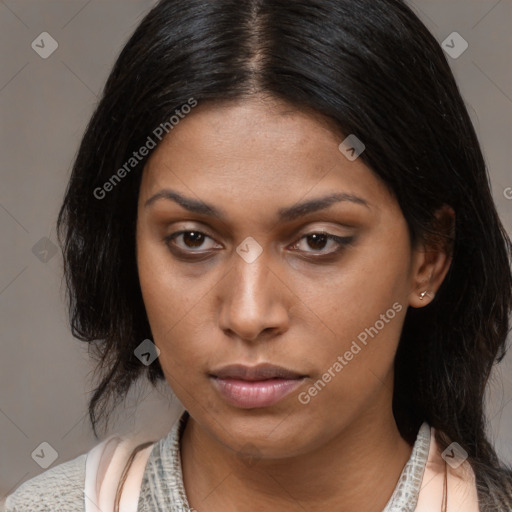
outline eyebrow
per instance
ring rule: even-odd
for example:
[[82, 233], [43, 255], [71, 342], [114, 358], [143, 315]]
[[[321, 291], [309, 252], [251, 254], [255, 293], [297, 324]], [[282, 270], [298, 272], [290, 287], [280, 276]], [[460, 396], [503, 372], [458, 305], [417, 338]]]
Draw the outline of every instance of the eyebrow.
[[[333, 193], [333, 194], [296, 204], [288, 207], [278, 209], [278, 217], [279, 221], [290, 221], [308, 214], [325, 209], [336, 203], [345, 201], [365, 206], [370, 207], [369, 203], [364, 199], [354, 195], [345, 193]], [[174, 201], [185, 209], [191, 212], [216, 218], [226, 220], [227, 216], [225, 211], [203, 201], [184, 196], [173, 190], [167, 189], [163, 189], [154, 195], [146, 201], [144, 207], [147, 208], [159, 200], [164, 199]]]

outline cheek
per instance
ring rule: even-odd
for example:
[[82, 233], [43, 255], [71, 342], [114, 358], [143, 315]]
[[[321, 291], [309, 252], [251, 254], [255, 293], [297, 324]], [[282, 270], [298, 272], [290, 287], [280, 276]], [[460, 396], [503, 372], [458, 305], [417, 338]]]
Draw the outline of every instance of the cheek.
[[[165, 249], [152, 242], [147, 242], [142, 231], [138, 239], [137, 258], [140, 284], [144, 303], [154, 339], [152, 340], [160, 350], [160, 363], [165, 374], [178, 375], [186, 368], [190, 377], [190, 368], [198, 366], [197, 361], [207, 352], [208, 338], [208, 330], [202, 322], [206, 315], [202, 308], [206, 308], [208, 297], [208, 289], [215, 284], [203, 282], [198, 286], [198, 278], [183, 273], [171, 259]], [[192, 277], [196, 286], [190, 286]]]
[[184, 292], [189, 289], [180, 278], [180, 273], [172, 260], [164, 242], [158, 239], [143, 226], [139, 228], [137, 239], [137, 261], [140, 285], [146, 310], [153, 330], [160, 331], [170, 330], [175, 322], [185, 315], [193, 299]]
[[[310, 417], [323, 418], [332, 422], [332, 411], [340, 411], [340, 416], [334, 423], [339, 426], [348, 417], [364, 414], [371, 405], [375, 397], [380, 395], [385, 386], [390, 386], [390, 377], [407, 306], [393, 294], [386, 285], [393, 281], [393, 275], [380, 281], [383, 287], [380, 291], [375, 282], [370, 286], [361, 286], [359, 277], [355, 274], [345, 281], [343, 292], [332, 293], [329, 300], [323, 298], [324, 311], [319, 316], [328, 319], [328, 329], [309, 333], [316, 336], [315, 350], [310, 350], [305, 353], [319, 373], [313, 376], [297, 398], [304, 407], [303, 413]], [[366, 291], [371, 292], [369, 297]]]
[[[371, 376], [370, 371], [376, 375], [384, 375], [390, 370], [402, 328], [406, 305], [397, 295], [389, 292], [380, 295], [373, 285], [371, 289], [372, 295], [368, 297], [358, 286], [352, 294], [349, 288], [344, 289], [346, 293], [331, 296], [329, 301], [324, 300], [324, 307], [317, 315], [322, 319], [321, 323], [329, 328], [316, 331], [316, 348], [310, 355], [320, 373], [325, 372], [338, 362], [342, 367], [338, 365], [335, 373], [343, 376], [341, 380], [345, 381], [341, 386], [347, 386], [347, 380], [355, 384]], [[315, 303], [320, 307], [320, 302]], [[315, 323], [319, 324], [318, 318]]]
[[[307, 295], [306, 304], [312, 304], [315, 315], [310, 319], [322, 327], [321, 342], [315, 346], [323, 348], [310, 355], [316, 359], [320, 371], [330, 383], [331, 392], [323, 393], [325, 400], [335, 400], [345, 395], [349, 396], [355, 388], [364, 393], [365, 387], [369, 393], [391, 371], [408, 303], [408, 269], [410, 254], [407, 235], [403, 225], [372, 239], [372, 244], [360, 249], [335, 276], [314, 288], [312, 282], [310, 289], [316, 291]], [[337, 377], [324, 375], [330, 369]]]
[[366, 242], [352, 252], [333, 273], [319, 282], [313, 278], [307, 280], [308, 285], [303, 288], [303, 301], [307, 304], [311, 304], [319, 319], [335, 333], [339, 334], [345, 340], [356, 336], [359, 332], [372, 325], [397, 301], [405, 310], [408, 293], [408, 270], [410, 263], [410, 250], [407, 238], [401, 229], [398, 233], [392, 230], [380, 235], [374, 235]]

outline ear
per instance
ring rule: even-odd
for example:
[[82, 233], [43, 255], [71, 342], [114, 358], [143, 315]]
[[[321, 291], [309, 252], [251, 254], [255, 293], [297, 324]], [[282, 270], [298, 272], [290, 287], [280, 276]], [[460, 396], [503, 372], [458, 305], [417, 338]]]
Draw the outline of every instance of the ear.
[[409, 298], [409, 305], [416, 308], [423, 307], [431, 303], [440, 287], [451, 265], [455, 225], [455, 213], [451, 207], [445, 205], [435, 212], [435, 217], [432, 227], [436, 233], [426, 234], [423, 240], [417, 244], [413, 251], [411, 278], [411, 290]]

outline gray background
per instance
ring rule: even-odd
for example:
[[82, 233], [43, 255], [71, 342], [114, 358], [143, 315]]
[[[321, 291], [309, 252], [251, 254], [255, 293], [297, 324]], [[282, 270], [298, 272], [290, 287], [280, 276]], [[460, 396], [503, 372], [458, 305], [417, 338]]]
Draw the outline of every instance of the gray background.
[[[52, 243], [56, 244], [55, 221], [79, 141], [113, 63], [123, 44], [155, 0], [0, 0], [0, 101], [2, 173], [0, 204], [1, 245], [0, 290], [1, 345], [0, 368], [0, 499], [24, 481], [44, 471], [30, 455], [44, 441], [57, 451], [56, 465], [84, 453], [96, 443], [86, 417], [87, 398], [93, 386], [92, 367], [85, 345], [71, 336], [67, 322], [60, 251], [52, 255]], [[470, 47], [456, 59], [448, 57], [480, 139], [491, 176], [494, 198], [506, 228], [512, 234], [512, 199], [506, 199], [506, 190], [512, 186], [511, 160], [512, 92], [511, 38], [512, 0], [417, 0], [409, 3], [441, 44], [453, 31], [460, 33]], [[166, 389], [155, 391], [143, 385], [129, 396], [126, 407], [108, 432], [138, 431], [140, 435], [156, 439], [166, 434], [182, 408]], [[503, 459], [512, 464], [512, 352], [496, 370], [490, 384], [487, 405], [491, 437]], [[49, 57], [43, 60], [30, 45], [43, 32], [48, 32], [58, 43], [58, 49]]]

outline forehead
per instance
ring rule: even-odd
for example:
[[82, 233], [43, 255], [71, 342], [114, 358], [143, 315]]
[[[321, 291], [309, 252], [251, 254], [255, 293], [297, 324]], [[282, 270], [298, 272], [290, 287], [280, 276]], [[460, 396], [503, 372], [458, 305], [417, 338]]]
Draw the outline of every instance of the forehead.
[[213, 197], [225, 210], [235, 198], [240, 203], [250, 199], [252, 204], [268, 209], [269, 204], [288, 205], [307, 196], [317, 197], [322, 194], [337, 192], [361, 196], [365, 195], [369, 202], [378, 202], [387, 199], [378, 195], [386, 193], [380, 179], [359, 159], [351, 162], [337, 149], [344, 137], [333, 121], [313, 111], [301, 109], [283, 102], [256, 98], [249, 100], [199, 104], [169, 132], [152, 154], [145, 167], [141, 188], [141, 200], [144, 201], [164, 188], [171, 188], [205, 201]]

